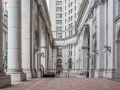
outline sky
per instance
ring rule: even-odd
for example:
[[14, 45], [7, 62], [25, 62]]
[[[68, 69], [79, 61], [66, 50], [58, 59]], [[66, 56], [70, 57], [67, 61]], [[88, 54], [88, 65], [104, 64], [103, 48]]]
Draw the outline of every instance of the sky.
[[47, 0], [48, 9], [49, 11], [49, 0]]

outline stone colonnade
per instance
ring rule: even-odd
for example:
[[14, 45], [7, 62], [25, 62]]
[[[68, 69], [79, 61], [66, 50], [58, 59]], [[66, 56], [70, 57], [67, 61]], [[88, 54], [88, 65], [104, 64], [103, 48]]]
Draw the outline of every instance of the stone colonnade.
[[[83, 64], [87, 62], [82, 58], [88, 59], [89, 65], [90, 66], [86, 65], [86, 67], [90, 67], [88, 68], [89, 72], [89, 77], [94, 77], [99, 78], [103, 77], [112, 78], [118, 78], [118, 74], [120, 70], [119, 63], [120, 62], [119, 57], [119, 39], [120, 35], [119, 37], [120, 24], [119, 19], [120, 15], [120, 9], [118, 9], [120, 1], [118, 0], [100, 0], [96, 1], [92, 0], [91, 1], [89, 4], [87, 0], [83, 1], [84, 4], [86, 4], [85, 12], [84, 12], [81, 10], [80, 9], [81, 14], [84, 14], [82, 18], [81, 17], [82, 15], [81, 16], [79, 15], [79, 19], [76, 25], [77, 28], [81, 38], [83, 39], [82, 43], [79, 44], [79, 46], [84, 45], [82, 46], [86, 46], [86, 43], [83, 42], [88, 41], [90, 38], [89, 45], [87, 53], [86, 50], [84, 48], [80, 47], [81, 51], [79, 52], [83, 52], [84, 56], [80, 55], [80, 59], [81, 57]], [[84, 67], [82, 67], [82, 71], [84, 72], [88, 70], [84, 70]], [[89, 31], [90, 33], [86, 35], [85, 32], [86, 32], [86, 28], [88, 33]], [[86, 25], [87, 25], [91, 28], [87, 29]], [[87, 40], [84, 40], [84, 38], [87, 38]], [[86, 58], [86, 54], [88, 57]], [[86, 37], [90, 36], [89, 37], [89, 38]], [[78, 40], [79, 42], [79, 39]]]
[[[5, 75], [4, 71], [2, 58], [3, 56], [3, 42], [2, 23], [2, 1], [0, 1], [0, 44], [0, 87], [3, 87], [11, 84], [11, 81], [21, 81], [26, 80], [30, 78], [41, 78], [41, 66], [42, 64], [45, 71], [47, 68], [47, 59], [49, 55], [49, 44], [52, 48], [52, 44], [50, 44], [50, 41], [51, 40], [51, 42], [53, 41], [52, 34], [48, 34], [51, 33], [51, 25], [47, 8], [47, 3], [43, 0], [10, 0], [10, 2], [8, 2], [8, 17], [9, 15], [8, 22], [8, 70]], [[48, 38], [52, 38], [50, 39], [48, 39]], [[45, 56], [44, 58], [42, 57]], [[43, 47], [44, 45], [44, 49]]]

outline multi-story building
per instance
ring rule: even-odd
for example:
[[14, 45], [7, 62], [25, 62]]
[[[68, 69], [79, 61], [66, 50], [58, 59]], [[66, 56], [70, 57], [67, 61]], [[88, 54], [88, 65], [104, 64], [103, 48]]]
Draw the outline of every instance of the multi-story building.
[[[75, 57], [74, 57], [76, 53], [74, 52], [76, 52], [75, 48], [76, 30], [75, 25], [76, 23], [78, 10], [77, 7], [79, 7], [79, 4], [81, 0], [51, 0], [49, 3], [49, 10], [52, 26], [52, 32], [55, 43], [55, 46], [53, 50], [54, 55], [53, 56], [53, 69], [60, 69], [62, 71], [64, 70], [65, 71], [69, 69], [76, 70], [80, 69], [79, 68], [79, 64], [78, 66], [74, 66], [76, 65], [72, 63], [75, 63]], [[58, 63], [61, 62], [61, 63], [59, 66]]]

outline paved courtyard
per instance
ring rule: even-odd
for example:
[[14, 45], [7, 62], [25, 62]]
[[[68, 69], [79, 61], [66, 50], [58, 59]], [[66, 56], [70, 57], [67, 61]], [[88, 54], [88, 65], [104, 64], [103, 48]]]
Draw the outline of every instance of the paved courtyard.
[[62, 77], [58, 78], [42, 78], [32, 79], [27, 81], [19, 82], [15, 82], [11, 84], [13, 85], [3, 88], [4, 89], [0, 89], [1, 90], [120, 90], [120, 84], [118, 82], [102, 78], [92, 78], [76, 77], [70, 77], [68, 78]]

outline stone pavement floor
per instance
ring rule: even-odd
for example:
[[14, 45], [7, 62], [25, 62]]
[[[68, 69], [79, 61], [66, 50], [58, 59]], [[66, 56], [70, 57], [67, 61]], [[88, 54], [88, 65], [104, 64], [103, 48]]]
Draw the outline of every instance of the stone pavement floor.
[[79, 77], [66, 77], [62, 78], [40, 78], [32, 79], [27, 81], [19, 82], [15, 82], [11, 84], [13, 85], [0, 89], [1, 90], [120, 90], [120, 83], [119, 83], [115, 81], [110, 80], [103, 78], [89, 78], [81, 77], [83, 78]]

